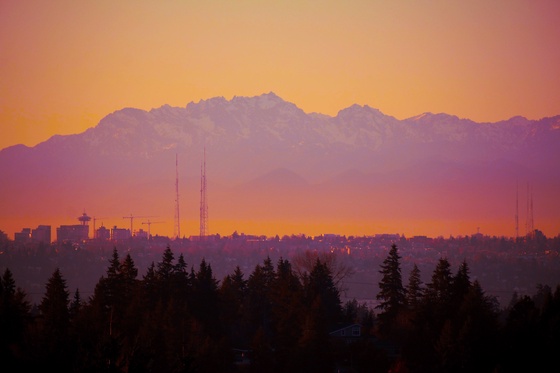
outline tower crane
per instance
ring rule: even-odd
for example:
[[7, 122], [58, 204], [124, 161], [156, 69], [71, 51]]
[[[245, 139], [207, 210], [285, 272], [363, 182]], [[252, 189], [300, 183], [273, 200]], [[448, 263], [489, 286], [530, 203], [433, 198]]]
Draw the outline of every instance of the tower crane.
[[136, 218], [149, 218], [154, 216], [133, 216], [131, 213], [130, 216], [124, 216], [123, 219], [130, 219], [130, 232], [131, 238], [133, 235], [133, 219]]
[[146, 222], [142, 222], [143, 225], [146, 224], [148, 225], [148, 238], [151, 238], [151, 232], [150, 230], [151, 224], [162, 223], [164, 222], [162, 221], [157, 221], [153, 222], [148, 219], [148, 221]]
[[95, 238], [96, 226], [96, 221], [100, 219], [109, 219], [106, 217], [97, 218], [99, 217], [94, 217], [92, 218], [93, 222], [93, 228], [94, 236]]

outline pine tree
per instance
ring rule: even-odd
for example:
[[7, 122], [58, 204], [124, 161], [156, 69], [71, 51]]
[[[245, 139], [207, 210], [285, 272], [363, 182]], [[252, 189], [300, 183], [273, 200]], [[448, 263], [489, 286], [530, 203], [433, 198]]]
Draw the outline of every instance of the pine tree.
[[276, 274], [276, 278], [273, 284], [270, 295], [272, 307], [272, 322], [274, 330], [274, 338], [273, 340], [279, 365], [283, 367], [279, 369], [284, 372], [286, 362], [292, 354], [302, 331], [302, 286], [289, 261], [280, 258], [277, 265]]
[[213, 335], [219, 331], [219, 312], [218, 285], [218, 281], [214, 278], [211, 265], [206, 263], [205, 259], [203, 258], [200, 264], [199, 269], [196, 273], [192, 284], [193, 288], [192, 307], [193, 316], [201, 322], [207, 332]]
[[460, 266], [456, 274], [452, 279], [451, 296], [452, 297], [451, 301], [454, 309], [458, 308], [469, 291], [471, 285], [468, 265], [466, 261], [463, 261]]
[[174, 268], [173, 262], [174, 260], [174, 255], [171, 249], [168, 244], [163, 253], [162, 261], [157, 264], [157, 269], [156, 274], [159, 279], [160, 280], [164, 281], [170, 278], [173, 272]]
[[384, 261], [379, 272], [382, 276], [379, 286], [380, 290], [376, 298], [381, 301], [375, 308], [382, 310], [379, 316], [382, 324], [385, 324], [385, 326], [395, 320], [395, 319], [404, 306], [406, 297], [404, 288], [402, 282], [400, 263], [400, 256], [396, 244], [393, 244], [386, 259]]
[[74, 294], [74, 296], [69, 308], [69, 314], [72, 319], [75, 318], [82, 308], [83, 306], [83, 302], [80, 295], [79, 289], [77, 288]]
[[68, 306], [69, 304], [69, 293], [67, 289], [66, 281], [57, 267], [46, 285], [46, 292], [39, 306], [43, 322], [41, 335], [42, 359], [46, 367], [62, 371], [66, 370], [70, 361], [68, 354], [70, 348], [69, 333], [70, 318]]
[[30, 304], [26, 299], [27, 295], [23, 290], [16, 288], [16, 284], [10, 269], [6, 268], [3, 275], [0, 279], [0, 360], [4, 366], [10, 366], [11, 363], [15, 363], [15, 357], [12, 352], [21, 349], [24, 338], [25, 329], [30, 320]]
[[53, 274], [46, 284], [46, 291], [41, 303], [39, 306], [43, 319], [43, 323], [45, 330], [49, 333], [56, 334], [64, 332], [67, 328], [69, 323], [69, 312], [68, 308], [69, 302], [69, 293], [66, 284], [66, 280], [63, 278], [59, 268], [56, 268]]
[[247, 306], [248, 317], [250, 326], [250, 332], [254, 333], [260, 328], [269, 338], [271, 333], [271, 305], [270, 298], [271, 272], [270, 268], [264, 269], [262, 265], [257, 264], [248, 279], [247, 286], [247, 293], [248, 297]]
[[342, 309], [339, 291], [335, 285], [334, 282], [331, 271], [326, 264], [317, 259], [315, 265], [309, 275], [307, 286], [304, 289], [309, 307], [310, 306], [317, 303], [318, 298], [320, 301], [322, 315], [317, 315], [325, 320], [326, 326], [330, 328], [342, 319]]
[[445, 309], [446, 312], [449, 306], [452, 295], [452, 291], [451, 287], [453, 278], [451, 274], [449, 261], [445, 258], [440, 258], [432, 275], [431, 281], [427, 286], [427, 296], [429, 300], [439, 307]]
[[408, 308], [412, 310], [416, 310], [419, 306], [421, 302], [423, 295], [422, 283], [418, 266], [415, 263], [410, 273], [409, 280], [406, 290], [406, 301]]

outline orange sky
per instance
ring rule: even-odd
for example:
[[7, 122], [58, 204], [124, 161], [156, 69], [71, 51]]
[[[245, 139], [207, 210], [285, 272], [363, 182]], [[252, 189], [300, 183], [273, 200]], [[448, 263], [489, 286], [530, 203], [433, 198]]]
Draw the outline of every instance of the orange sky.
[[[68, 1], [0, 0], [0, 149], [20, 143], [33, 146], [55, 134], [79, 133], [97, 124], [105, 115], [125, 107], [134, 107], [147, 110], [166, 104], [180, 106], [217, 96], [253, 96], [272, 91], [306, 111], [332, 115], [355, 103], [377, 108], [386, 114], [402, 119], [426, 112], [444, 112], [481, 122], [503, 120], [519, 114], [534, 119], [560, 114], [560, 1], [478, 0], [462, 1], [252, 1]], [[475, 233], [475, 225], [439, 228], [440, 223], [424, 221], [426, 225], [399, 229], [399, 224], [371, 228], [371, 223], [347, 223], [354, 228], [339, 233], [360, 234], [370, 229], [410, 234]], [[236, 225], [230, 222], [216, 222], [212, 229], [228, 235]], [[506, 221], [493, 231], [499, 234], [511, 234], [511, 221]], [[257, 223], [246, 223], [253, 233], [272, 234]], [[318, 226], [315, 233], [336, 229], [330, 226]], [[538, 226], [556, 234], [557, 226]]]
[[560, 114], [560, 1], [371, 1], [177, 1], [169, 2], [145, 1], [21, 1], [1, 0], [0, 8], [0, 148], [20, 143], [32, 146], [56, 134], [79, 133], [92, 126], [109, 113], [124, 107], [148, 109], [166, 104], [179, 106], [216, 96], [252, 96], [272, 91], [306, 111], [333, 115], [353, 103], [367, 104], [400, 119], [426, 112], [445, 112], [479, 121], [495, 121], [519, 115], [534, 119]]

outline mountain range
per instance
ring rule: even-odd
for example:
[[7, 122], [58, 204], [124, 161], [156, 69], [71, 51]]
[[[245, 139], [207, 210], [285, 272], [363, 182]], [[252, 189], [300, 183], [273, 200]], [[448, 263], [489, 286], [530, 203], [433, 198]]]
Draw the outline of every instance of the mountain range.
[[[18, 145], [2, 149], [0, 155], [0, 230], [11, 233], [34, 224], [77, 224], [76, 218], [85, 211], [106, 225], [127, 227], [126, 215], [149, 216], [162, 223], [151, 227], [152, 232], [168, 235], [173, 234], [176, 170], [179, 175], [179, 199], [185, 235], [197, 234], [201, 168], [205, 154], [209, 208], [209, 230], [215, 233], [228, 234], [235, 230], [253, 229], [255, 233], [317, 233], [370, 234], [390, 231], [411, 234], [464, 234], [478, 229], [500, 235], [513, 235], [516, 210], [519, 217], [519, 233], [525, 233], [526, 206], [533, 202], [534, 225], [549, 235], [560, 234], [560, 116], [531, 120], [519, 116], [493, 123], [479, 123], [451, 115], [427, 113], [401, 120], [368, 106], [351, 105], [333, 117], [316, 113], [307, 113], [271, 92], [255, 97], [213, 98], [181, 107], [164, 106], [147, 111], [127, 107], [107, 115], [96, 126], [78, 134], [53, 137], [33, 147]], [[137, 218], [135, 228], [145, 228]]]

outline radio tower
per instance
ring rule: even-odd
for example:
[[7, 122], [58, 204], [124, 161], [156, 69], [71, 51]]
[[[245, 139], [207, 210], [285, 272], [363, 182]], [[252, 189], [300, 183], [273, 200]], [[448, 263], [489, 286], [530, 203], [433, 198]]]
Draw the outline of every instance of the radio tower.
[[178, 160], [178, 156], [176, 153], [176, 179], [175, 186], [176, 191], [175, 210], [175, 218], [174, 235], [177, 239], [181, 237], [180, 234], [180, 223], [179, 202], [179, 187]]
[[519, 237], [519, 198], [518, 193], [519, 195], [518, 186], [518, 182], [516, 185], [516, 204], [515, 223], [515, 238], [518, 239]]
[[527, 232], [526, 232], [528, 237], [534, 237], [534, 230], [533, 209], [533, 200], [532, 187], [528, 182], [527, 187], [527, 217], [526, 228]]
[[208, 234], [208, 215], [207, 194], [206, 171], [206, 151], [204, 147], [204, 156], [203, 161], [201, 165], [201, 185], [200, 194], [201, 192], [200, 201], [200, 237], [201, 239]]

